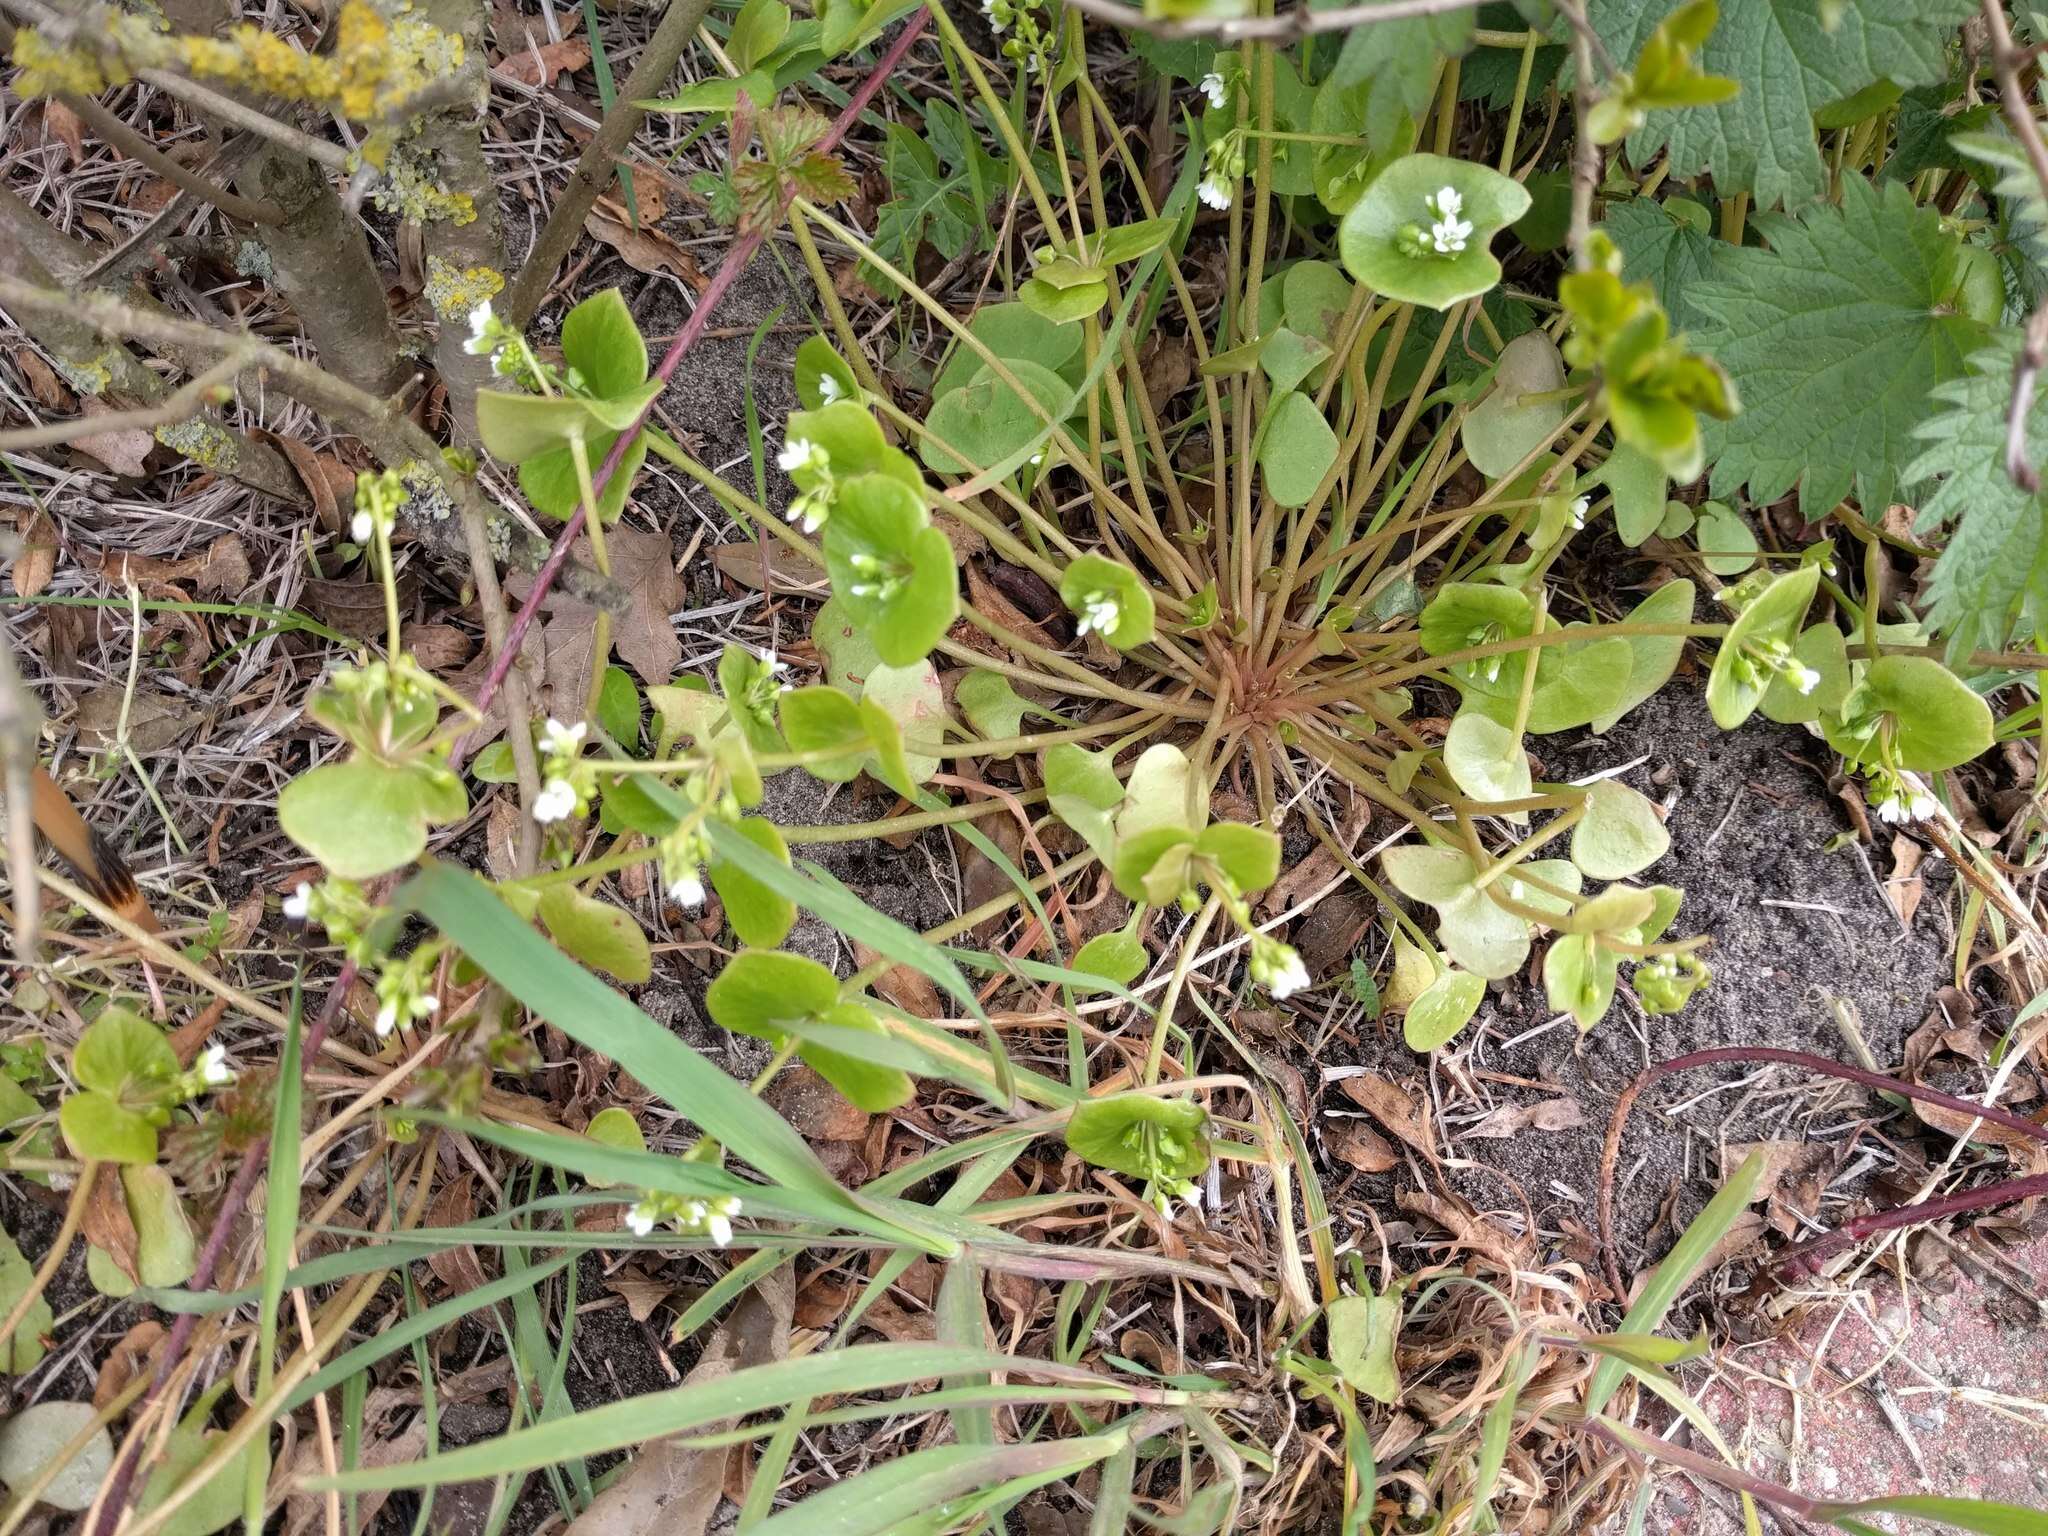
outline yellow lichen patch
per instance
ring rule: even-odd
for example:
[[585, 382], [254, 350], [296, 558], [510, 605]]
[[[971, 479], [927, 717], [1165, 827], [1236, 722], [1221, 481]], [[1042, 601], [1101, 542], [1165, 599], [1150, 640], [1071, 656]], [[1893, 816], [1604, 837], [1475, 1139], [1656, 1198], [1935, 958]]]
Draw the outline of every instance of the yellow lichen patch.
[[499, 271], [487, 265], [459, 269], [437, 256], [429, 255], [427, 259], [428, 276], [423, 290], [435, 313], [444, 320], [464, 319], [478, 307], [503, 289], [506, 280]]
[[21, 27], [16, 35], [12, 56], [20, 71], [11, 84], [22, 98], [62, 94], [96, 95], [114, 85], [125, 83], [132, 77], [119, 57], [104, 58], [94, 51], [75, 45], [53, 43], [33, 27]]
[[153, 434], [157, 441], [205, 467], [220, 472], [231, 472], [240, 458], [239, 446], [233, 435], [217, 424], [195, 416], [183, 422], [158, 427]]
[[476, 219], [474, 200], [469, 193], [450, 191], [440, 179], [433, 157], [412, 137], [382, 130], [367, 137], [362, 148], [362, 158], [385, 173], [371, 194], [378, 208], [412, 222], [423, 224], [442, 220], [461, 226]]

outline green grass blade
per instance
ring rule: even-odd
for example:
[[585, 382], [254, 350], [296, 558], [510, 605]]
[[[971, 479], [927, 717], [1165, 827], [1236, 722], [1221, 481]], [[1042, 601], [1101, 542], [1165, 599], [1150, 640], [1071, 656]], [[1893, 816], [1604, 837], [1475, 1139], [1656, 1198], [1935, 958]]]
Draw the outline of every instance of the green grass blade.
[[[988, 1340], [981, 1268], [970, 1255], [963, 1254], [946, 1263], [935, 1302], [936, 1335], [941, 1342], [963, 1347], [986, 1348]], [[985, 1406], [964, 1405], [949, 1412], [956, 1439], [963, 1445], [988, 1446], [996, 1443], [993, 1411]], [[942, 1386], [967, 1389], [987, 1384], [986, 1376], [949, 1378]]]
[[939, 1376], [1000, 1370], [1086, 1383], [1103, 1381], [1094, 1374], [977, 1350], [937, 1344], [882, 1343], [768, 1363], [719, 1378], [614, 1402], [429, 1459], [307, 1480], [306, 1490], [355, 1492], [419, 1487], [501, 1476], [622, 1449], [726, 1419], [783, 1408], [799, 1400], [881, 1390]]
[[[259, 1301], [256, 1402], [266, 1399], [274, 1379], [279, 1314], [299, 1215], [302, 1082], [300, 1067], [302, 1039], [302, 978], [295, 975], [277, 1073], [264, 1213], [264, 1260]], [[264, 1503], [270, 1468], [268, 1435], [253, 1442], [245, 1466], [244, 1523], [247, 1536], [261, 1536], [265, 1518]]]
[[950, 1445], [914, 1452], [893, 1459], [828, 1488], [754, 1527], [759, 1536], [882, 1536], [899, 1531], [940, 1528], [921, 1523], [930, 1517], [934, 1505], [996, 1485], [1024, 1481], [1025, 1489], [1068, 1476], [1108, 1457], [1129, 1437], [1109, 1434], [1047, 1443], [986, 1446]]
[[[437, 864], [426, 867], [396, 893], [395, 906], [424, 915], [513, 997], [587, 1048], [609, 1058], [691, 1118], [703, 1130], [772, 1181], [851, 1208], [852, 1200], [793, 1128], [771, 1108], [637, 1007], [543, 940], [478, 878], [452, 866]], [[782, 867], [734, 832], [727, 841], [744, 847], [765, 864]]]
[[1859, 1528], [1844, 1517], [1860, 1514], [1896, 1513], [1936, 1522], [1981, 1536], [2048, 1536], [2048, 1513], [2004, 1503], [1928, 1495], [1909, 1495], [1817, 1507], [1815, 1514], [1846, 1530]]
[[[1616, 1332], [1653, 1334], [1698, 1269], [1752, 1199], [1764, 1166], [1759, 1154], [1751, 1154], [1709, 1202], [1654, 1271]], [[1600, 1413], [1630, 1368], [1625, 1360], [1606, 1358], [1597, 1366], [1589, 1386], [1586, 1411], [1590, 1415]]]

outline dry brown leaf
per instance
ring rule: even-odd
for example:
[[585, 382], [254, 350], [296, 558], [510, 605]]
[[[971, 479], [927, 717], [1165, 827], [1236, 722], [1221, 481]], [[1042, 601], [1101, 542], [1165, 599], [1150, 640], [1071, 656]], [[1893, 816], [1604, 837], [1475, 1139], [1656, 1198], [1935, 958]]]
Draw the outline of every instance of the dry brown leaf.
[[59, 141], [68, 152], [72, 166], [82, 165], [84, 161], [83, 136], [83, 125], [78, 115], [62, 102], [54, 98], [46, 98], [43, 103], [43, 127], [46, 135]]
[[[946, 1016], [935, 983], [919, 972], [901, 964], [892, 966], [880, 975], [874, 985], [876, 990], [889, 1003], [919, 1018], [928, 1020]], [[856, 941], [854, 945], [857, 966], [864, 968], [884, 958], [878, 952]]]
[[114, 1345], [100, 1365], [92, 1400], [96, 1409], [104, 1409], [148, 1363], [152, 1354], [165, 1336], [165, 1328], [155, 1320], [144, 1320], [131, 1327]]
[[[386, 614], [382, 584], [369, 580], [366, 572], [348, 579], [307, 578], [304, 583], [303, 604], [318, 620], [353, 640], [380, 640], [386, 631]], [[408, 566], [397, 575], [398, 605], [402, 613], [411, 607], [422, 580], [416, 567]]]
[[[325, 1474], [321, 1437], [309, 1436], [301, 1441], [294, 1459], [283, 1536], [307, 1536], [322, 1525], [326, 1509], [325, 1495], [299, 1491], [306, 1480]], [[418, 1460], [427, 1449], [427, 1420], [416, 1414], [407, 1428], [389, 1439], [364, 1440], [351, 1466], [358, 1469], [377, 1468]], [[392, 1491], [377, 1490], [353, 1496], [358, 1530], [378, 1530], [377, 1516]]]
[[168, 1039], [181, 1069], [189, 1068], [209, 1040], [225, 1014], [227, 1003], [225, 998], [215, 1000], [192, 1019], [172, 1032]]
[[174, 561], [122, 551], [106, 552], [99, 557], [99, 572], [111, 585], [122, 587], [132, 584], [143, 589], [188, 581], [204, 594], [236, 594], [248, 585], [251, 573], [250, 563], [238, 534], [228, 532], [215, 538], [201, 553]]
[[501, 880], [513, 878], [517, 871], [517, 850], [522, 828], [522, 817], [516, 793], [508, 788], [492, 800], [486, 822], [485, 863], [493, 878]]
[[1427, 1106], [1419, 1106], [1409, 1093], [1388, 1080], [1368, 1072], [1339, 1079], [1339, 1086], [1344, 1094], [1407, 1144], [1434, 1162]]
[[627, 1268], [606, 1278], [605, 1283], [608, 1289], [624, 1299], [628, 1314], [637, 1322], [645, 1322], [659, 1306], [675, 1293], [675, 1287], [666, 1281], [650, 1277], [635, 1268]]
[[166, 178], [149, 176], [134, 184], [125, 197], [126, 204], [136, 211], [152, 215], [162, 212], [178, 194], [178, 187]]
[[11, 581], [17, 596], [30, 599], [45, 590], [54, 574], [57, 550], [55, 535], [49, 518], [40, 509], [28, 509], [22, 514], [26, 520], [21, 532], [22, 548], [12, 564]]
[[964, 566], [968, 578], [970, 603], [977, 612], [1023, 639], [1048, 650], [1064, 649], [1064, 641], [1036, 622], [1017, 606], [997, 583], [984, 573], [979, 562], [970, 562]]
[[626, 615], [615, 622], [613, 648], [620, 658], [650, 686], [669, 683], [683, 651], [670, 617], [683, 605], [687, 588], [675, 569], [675, 550], [666, 534], [620, 525], [608, 531], [608, 548], [614, 573], [630, 594], [631, 606]]
[[573, 72], [592, 61], [592, 47], [587, 41], [579, 38], [569, 38], [559, 42], [535, 46], [508, 53], [502, 61], [492, 66], [492, 74], [506, 81], [533, 86], [552, 86], [560, 75]]
[[314, 506], [319, 524], [329, 533], [339, 533], [347, 521], [342, 508], [352, 505], [354, 474], [333, 454], [318, 452], [299, 440], [266, 434], [267, 440], [284, 454], [303, 483]]
[[427, 671], [437, 674], [460, 667], [474, 653], [475, 645], [471, 636], [457, 626], [442, 624], [411, 624], [402, 626], [402, 644]]
[[1325, 1128], [1323, 1140], [1330, 1153], [1360, 1173], [1379, 1174], [1390, 1171], [1399, 1161], [1398, 1152], [1390, 1141], [1362, 1121], [1337, 1121]]
[[[674, 275], [701, 293], [709, 282], [691, 253], [659, 227], [643, 220], [637, 229], [626, 221], [623, 206], [603, 202], [585, 218], [585, 233], [612, 247], [628, 265], [644, 273]], [[616, 208], [620, 216], [614, 218], [601, 209], [608, 206]]]
[[774, 539], [764, 538], [758, 542], [737, 542], [715, 546], [711, 553], [714, 564], [721, 574], [746, 589], [770, 593], [807, 593], [821, 596], [828, 578], [822, 568], [783, 547]]
[[[112, 427], [71, 438], [71, 445], [88, 454], [116, 474], [139, 478], [146, 473], [144, 461], [156, 443], [149, 430], [133, 427]], [[82, 414], [89, 419], [115, 415], [114, 410], [100, 401], [90, 398], [80, 401]]]
[[[487, 1277], [473, 1245], [463, 1244], [438, 1250], [428, 1256], [429, 1267], [452, 1295], [461, 1295], [485, 1283]], [[474, 1192], [475, 1175], [466, 1172], [442, 1186], [431, 1203], [425, 1225], [436, 1227], [459, 1226], [469, 1222], [475, 1214]]]
[[870, 1117], [848, 1101], [810, 1067], [795, 1062], [784, 1070], [764, 1093], [762, 1098], [810, 1142], [860, 1142], [868, 1135]]
[[53, 370], [31, 346], [23, 345], [15, 348], [12, 355], [37, 402], [47, 410], [67, 413], [75, 408], [75, 398]]
[[1924, 881], [1917, 872], [1924, 856], [1921, 845], [1903, 834], [1895, 834], [1892, 842], [1893, 872], [1883, 883], [1884, 895], [1905, 928], [1910, 929], [1924, 893]]
[[[180, 699], [138, 686], [128, 711], [127, 743], [137, 754], [146, 756], [166, 749], [180, 740], [199, 717], [200, 711]], [[108, 683], [95, 686], [80, 697], [75, 720], [88, 746], [97, 751], [114, 746], [124, 698], [123, 685]]]
[[1754, 1154], [1760, 1157], [1763, 1165], [1751, 1203], [1767, 1205], [1769, 1224], [1783, 1236], [1791, 1236], [1800, 1226], [1799, 1216], [1813, 1216], [1818, 1210], [1820, 1201], [1840, 1156], [1837, 1149], [1827, 1144], [1787, 1140], [1729, 1144], [1723, 1148], [1723, 1169], [1730, 1173]]
[[1924, 1123], [1952, 1137], [1959, 1137], [1974, 1124], [1971, 1140], [1976, 1144], [1998, 1146], [2018, 1170], [2029, 1175], [2048, 1171], [2048, 1144], [2004, 1125], [1976, 1120], [1973, 1116], [1941, 1106], [1914, 1099], [1909, 1101], [1916, 1116]]
[[1505, 1105], [1492, 1112], [1464, 1133], [1460, 1139], [1503, 1139], [1530, 1130], [1541, 1132], [1557, 1132], [1585, 1125], [1584, 1111], [1577, 1101], [1569, 1098], [1557, 1098], [1533, 1104]]
[[1400, 1209], [1425, 1216], [1451, 1232], [1460, 1245], [1486, 1258], [1504, 1271], [1513, 1271], [1528, 1267], [1533, 1260], [1534, 1248], [1527, 1238], [1511, 1234], [1484, 1219], [1462, 1198], [1452, 1195], [1439, 1196], [1417, 1191], [1402, 1191], [1395, 1196]]
[[86, 1200], [81, 1222], [81, 1230], [87, 1241], [107, 1253], [121, 1272], [137, 1285], [142, 1283], [138, 1268], [139, 1238], [128, 1209], [118, 1167], [103, 1165], [99, 1170]]

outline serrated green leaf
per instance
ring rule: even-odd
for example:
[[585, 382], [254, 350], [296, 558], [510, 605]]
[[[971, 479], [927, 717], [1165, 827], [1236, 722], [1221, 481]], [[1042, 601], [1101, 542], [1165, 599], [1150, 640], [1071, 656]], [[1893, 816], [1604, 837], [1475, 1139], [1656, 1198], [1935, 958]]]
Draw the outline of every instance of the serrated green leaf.
[[1692, 303], [1693, 286], [1710, 275], [1718, 242], [1653, 199], [1637, 199], [1609, 205], [1600, 225], [1621, 251], [1628, 282], [1648, 281], [1677, 331], [1690, 331], [1700, 318]]
[[1840, 208], [1817, 208], [1798, 220], [1780, 217], [1759, 221], [1770, 248], [1727, 247], [1718, 253], [1713, 274], [1692, 291], [1700, 316], [1693, 341], [1727, 370], [1745, 406], [1740, 416], [1706, 426], [1706, 443], [1715, 494], [1733, 494], [1745, 486], [1754, 502], [1771, 503], [1798, 484], [1801, 509], [1811, 522], [1854, 492], [1872, 514], [1892, 503], [1931, 389], [1964, 373], [1966, 358], [1986, 340], [1982, 324], [1942, 308], [1955, 287], [1957, 252], [1933, 209], [1914, 207], [1907, 188], [1894, 184], [1879, 190], [1854, 176], [1845, 180]]

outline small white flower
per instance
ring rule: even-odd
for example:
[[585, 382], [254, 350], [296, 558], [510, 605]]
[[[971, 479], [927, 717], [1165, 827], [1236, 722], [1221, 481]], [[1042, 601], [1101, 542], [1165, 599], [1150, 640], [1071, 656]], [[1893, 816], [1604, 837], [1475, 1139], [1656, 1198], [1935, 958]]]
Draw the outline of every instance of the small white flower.
[[999, 17], [997, 11], [997, 0], [981, 0], [981, 10], [992, 32], [999, 35], [1007, 30], [1007, 22]]
[[1433, 198], [1426, 200], [1431, 212], [1444, 220], [1455, 220], [1462, 211], [1462, 196], [1454, 187], [1447, 185], [1439, 189]]
[[846, 398], [844, 389], [837, 377], [829, 372], [820, 375], [818, 382], [818, 392], [822, 405], [830, 405]]
[[565, 819], [575, 813], [576, 793], [573, 785], [564, 778], [551, 778], [534, 801], [533, 814], [537, 823], [546, 824]]
[[227, 1063], [225, 1049], [222, 1045], [214, 1044], [207, 1047], [197, 1064], [200, 1080], [209, 1087], [223, 1087], [235, 1081], [236, 1073]]
[[388, 1037], [396, 1028], [398, 1021], [398, 1010], [395, 1003], [386, 1002], [379, 1008], [373, 1023], [374, 1031], [380, 1039]]
[[587, 733], [587, 723], [579, 721], [572, 726], [566, 726], [558, 720], [550, 717], [544, 725], [542, 736], [542, 748], [551, 755], [573, 756], [579, 753], [581, 744]]
[[438, 1011], [440, 1000], [436, 995], [430, 993], [414, 998], [411, 1004], [411, 1012], [416, 1017], [429, 1017]]
[[1570, 524], [1574, 530], [1582, 530], [1585, 526], [1590, 504], [1590, 495], [1579, 495], [1570, 505]]
[[740, 1213], [741, 1203], [737, 1198], [727, 1197], [712, 1202], [712, 1208], [704, 1223], [715, 1245], [722, 1248], [730, 1244], [733, 1237], [733, 1229], [730, 1217]]
[[1469, 222], [1451, 218], [1433, 224], [1430, 233], [1432, 244], [1435, 251], [1441, 254], [1455, 254], [1464, 250], [1474, 225]]
[[800, 469], [824, 470], [830, 458], [825, 450], [808, 439], [799, 437], [786, 439], [777, 456], [777, 464], [786, 473], [793, 473]]
[[369, 511], [356, 511], [351, 522], [351, 535], [357, 544], [368, 544], [372, 538], [375, 531], [375, 520]]
[[1283, 999], [1308, 987], [1312, 981], [1299, 954], [1290, 947], [1267, 981], [1267, 989], [1275, 999]]
[[469, 317], [469, 338], [464, 344], [464, 350], [471, 355], [485, 355], [493, 350], [494, 344], [489, 338], [493, 325], [493, 312], [491, 303], [486, 300], [471, 311]]
[[1929, 794], [1916, 792], [1910, 798], [1908, 808], [1911, 818], [1916, 821], [1927, 821], [1937, 819], [1941, 809], [1939, 802]]
[[1042, 466], [1046, 457], [1046, 449], [1040, 449], [1031, 455], [1028, 461], [1029, 466], [1035, 468]]
[[310, 883], [302, 881], [297, 886], [293, 893], [285, 899], [282, 905], [283, 914], [288, 920], [299, 922], [307, 920], [310, 914], [311, 888]]
[[830, 505], [824, 488], [800, 493], [791, 499], [785, 510], [785, 519], [793, 524], [800, 523], [804, 533], [814, 533], [823, 525], [829, 516]]
[[789, 664], [785, 661], [779, 660], [774, 648], [770, 647], [755, 653], [771, 677], [786, 675], [789, 670]]
[[652, 1233], [656, 1218], [655, 1212], [649, 1203], [643, 1201], [629, 1208], [624, 1215], [623, 1221], [626, 1228], [636, 1236], [646, 1237]]
[[1796, 663], [1786, 669], [1783, 675], [1787, 683], [1798, 693], [1803, 696], [1811, 694], [1822, 678], [1817, 671], [1802, 664]]
[[1198, 196], [1205, 205], [1217, 211], [1226, 211], [1231, 207], [1233, 199], [1232, 188], [1220, 177], [1212, 175], [1205, 177], [1198, 185]]
[[1221, 110], [1227, 107], [1230, 101], [1230, 89], [1219, 72], [1211, 71], [1204, 76], [1200, 82], [1200, 87], [1213, 109]]
[[706, 898], [705, 888], [698, 876], [693, 873], [679, 877], [667, 886], [667, 893], [671, 900], [687, 909], [694, 909], [703, 904]]
[[1114, 597], [1104, 593], [1091, 593], [1085, 598], [1076, 633], [1083, 636], [1091, 631], [1106, 635], [1118, 625], [1120, 618], [1120, 608]]

